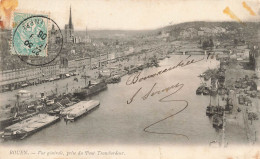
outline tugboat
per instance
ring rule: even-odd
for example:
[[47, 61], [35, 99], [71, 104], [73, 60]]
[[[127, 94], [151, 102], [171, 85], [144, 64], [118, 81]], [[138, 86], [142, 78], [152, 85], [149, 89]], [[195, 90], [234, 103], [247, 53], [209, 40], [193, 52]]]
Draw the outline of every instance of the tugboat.
[[222, 116], [220, 116], [216, 114], [213, 116], [213, 127], [219, 129], [221, 129], [223, 126], [223, 120]]
[[93, 110], [95, 109], [93, 108], [97, 108], [100, 104], [100, 102], [96, 100], [92, 100], [88, 101], [82, 101], [78, 103], [71, 107], [73, 108], [69, 110], [71, 111], [67, 111], [65, 118], [64, 116], [65, 121], [74, 121], [81, 116]]
[[106, 82], [102, 80], [101, 82], [97, 83], [91, 83], [90, 81], [88, 86], [83, 88], [79, 91], [75, 92], [74, 95], [80, 99], [84, 99], [89, 96], [97, 93], [103, 90], [107, 89], [107, 84]]

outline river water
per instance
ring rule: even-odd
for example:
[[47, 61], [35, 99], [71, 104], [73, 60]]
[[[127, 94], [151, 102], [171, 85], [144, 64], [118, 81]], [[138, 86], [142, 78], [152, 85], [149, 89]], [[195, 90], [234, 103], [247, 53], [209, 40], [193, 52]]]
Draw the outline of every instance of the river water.
[[[219, 140], [219, 133], [213, 128], [210, 120], [205, 114], [206, 107], [209, 103], [209, 96], [199, 96], [194, 93], [202, 80], [197, 76], [209, 68], [214, 68], [219, 65], [219, 61], [212, 59], [206, 59], [206, 57], [202, 61], [188, 65], [184, 67], [180, 67], [146, 80], [130, 85], [125, 85], [129, 75], [123, 77], [120, 83], [108, 85], [108, 89], [91, 98], [99, 100], [101, 104], [98, 109], [74, 122], [67, 124], [62, 120], [55, 124], [36, 133], [21, 141], [9, 141], [4, 144], [27, 145], [55, 145], [78, 144], [90, 145], [97, 144], [147, 144], [152, 145], [163, 144], [208, 145], [210, 141]], [[182, 60], [186, 61], [194, 59], [197, 60], [204, 58], [200, 55], [192, 56], [186, 59], [189, 56], [173, 55], [170, 57], [160, 61], [160, 67], [148, 68], [142, 71], [140, 77], [146, 76], [176, 65]], [[177, 89], [172, 89], [167, 92], [162, 92], [153, 96], [149, 96], [145, 101], [141, 98], [156, 84], [152, 91], [158, 91], [179, 83], [184, 85], [181, 89], [166, 99], [185, 100], [188, 102], [188, 106], [178, 114], [151, 126], [144, 131], [146, 127], [181, 110], [186, 106], [186, 102], [182, 101], [168, 102], [160, 102], [159, 100], [175, 91]], [[126, 104], [130, 99], [141, 87], [141, 89], [130, 104]]]

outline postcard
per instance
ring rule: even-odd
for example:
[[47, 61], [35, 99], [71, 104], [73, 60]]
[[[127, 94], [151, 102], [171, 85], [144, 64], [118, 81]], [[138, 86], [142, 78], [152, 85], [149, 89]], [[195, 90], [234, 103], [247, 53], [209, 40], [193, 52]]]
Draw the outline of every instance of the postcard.
[[131, 159], [135, 158], [150, 159], [204, 159], [260, 159], [260, 47], [260, 2], [256, 0], [0, 0], [0, 129], [0, 158], [17, 159], [115, 159]]

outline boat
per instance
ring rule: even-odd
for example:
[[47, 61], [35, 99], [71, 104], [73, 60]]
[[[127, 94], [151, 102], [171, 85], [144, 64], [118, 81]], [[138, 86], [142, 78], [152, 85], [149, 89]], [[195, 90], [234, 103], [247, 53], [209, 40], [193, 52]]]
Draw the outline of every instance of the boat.
[[214, 106], [210, 105], [208, 107], [207, 105], [206, 111], [206, 115], [210, 117], [213, 115], [214, 115]]
[[106, 80], [106, 83], [110, 84], [119, 83], [121, 81], [121, 77], [118, 75], [114, 75], [116, 76], [111, 77]]
[[74, 95], [80, 99], [85, 99], [87, 97], [97, 93], [103, 90], [107, 89], [107, 83], [104, 81], [102, 81], [98, 83], [92, 83], [90, 82], [89, 86], [85, 87], [80, 90], [75, 92]]
[[59, 115], [61, 110], [59, 109], [61, 108], [56, 108], [58, 109], [51, 110], [47, 112], [49, 115]]
[[204, 87], [205, 86], [199, 86], [197, 90], [196, 89], [196, 94], [199, 95], [201, 95], [203, 91]]
[[220, 116], [223, 116], [224, 112], [224, 107], [220, 106], [219, 103], [219, 95], [218, 97], [218, 104], [215, 109], [215, 112], [214, 113]]
[[226, 101], [225, 109], [224, 109], [226, 113], [231, 113], [233, 108], [233, 103], [231, 99], [232, 98], [227, 98]]
[[221, 106], [215, 106], [214, 108], [214, 112], [213, 110], [214, 114], [216, 114], [222, 116], [223, 116], [224, 110], [225, 109]]
[[218, 89], [218, 94], [221, 95], [225, 95], [227, 92], [226, 88], [222, 87]]
[[164, 60], [165, 57], [162, 56], [157, 59], [159, 60]]
[[216, 96], [218, 92], [216, 88], [212, 87], [210, 91], [210, 93], [212, 96]]
[[39, 114], [32, 117], [15, 124], [12, 125], [5, 128], [2, 137], [4, 140], [15, 139], [23, 139], [30, 135], [58, 121], [59, 119], [59, 117], [55, 116], [51, 116], [47, 114]]
[[223, 126], [223, 117], [216, 114], [213, 116], [213, 127], [216, 128], [222, 128]]
[[0, 130], [4, 129], [3, 128], [12, 124], [14, 119], [16, 118], [14, 117], [6, 117], [8, 118], [4, 118], [0, 120]]
[[216, 106], [215, 111], [214, 113], [219, 115], [222, 116], [223, 116], [224, 110], [225, 109], [221, 106]]
[[59, 107], [52, 109], [46, 112], [50, 115], [59, 115], [61, 111], [64, 107]]
[[218, 87], [220, 88], [224, 87], [225, 78], [225, 74], [222, 70], [220, 73], [219, 71], [218, 80]]
[[64, 117], [65, 121], [73, 121], [85, 114], [89, 112], [95, 108], [97, 108], [100, 104], [100, 102], [96, 100], [91, 100], [89, 101], [82, 101], [76, 104], [69, 109], [69, 111], [65, 110], [66, 113], [63, 113], [67, 116]]
[[203, 73], [198, 76], [199, 77], [204, 78], [205, 74], [206, 73]]
[[[67, 108], [61, 110], [60, 113], [61, 116], [64, 117], [71, 111], [72, 111], [74, 107], [72, 105], [71, 107], [67, 107]], [[80, 103], [80, 102], [79, 101], [79, 103]]]
[[19, 116], [9, 117], [0, 121], [0, 130], [4, 129], [6, 127], [14, 124], [21, 121], [29, 118], [33, 116], [38, 114], [38, 112], [32, 112], [34, 113], [30, 113], [23, 116]]
[[217, 79], [215, 78], [211, 78], [211, 88], [210, 92], [211, 96], [216, 96], [218, 92], [217, 81]]
[[209, 95], [210, 94], [210, 90], [208, 86], [207, 88], [206, 85], [202, 91], [203, 95]]
[[205, 83], [201, 83], [199, 87], [197, 88], [196, 93], [197, 95], [201, 95], [202, 94], [204, 89], [205, 89], [206, 85]]
[[210, 98], [210, 102], [206, 109], [206, 116], [212, 117], [210, 116], [214, 115], [214, 107], [211, 103], [211, 95]]
[[205, 73], [204, 80], [207, 81], [211, 78], [210, 75], [206, 74]]

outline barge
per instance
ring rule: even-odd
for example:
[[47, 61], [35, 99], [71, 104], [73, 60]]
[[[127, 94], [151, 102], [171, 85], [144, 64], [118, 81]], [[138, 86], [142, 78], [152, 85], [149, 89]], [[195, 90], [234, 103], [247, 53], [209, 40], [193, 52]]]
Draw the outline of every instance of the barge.
[[35, 113], [31, 113], [23, 116], [15, 116], [4, 119], [3, 118], [0, 122], [0, 130], [2, 130], [6, 127], [14, 124], [21, 121], [29, 118], [33, 116], [38, 114], [37, 112], [33, 112]]
[[52, 124], [53, 124], [59, 120], [59, 117], [55, 116], [51, 116], [47, 114], [39, 114], [37, 115], [32, 117], [15, 124], [12, 125], [5, 128], [2, 137], [4, 140], [15, 139], [23, 139], [30, 135]]
[[82, 101], [78, 103], [73, 106], [69, 107], [69, 108], [64, 110], [63, 113], [63, 115], [65, 115], [64, 119], [66, 120], [64, 121], [73, 121], [85, 114], [88, 113], [96, 108], [100, 105], [100, 102], [96, 100], [92, 100], [88, 101]]

